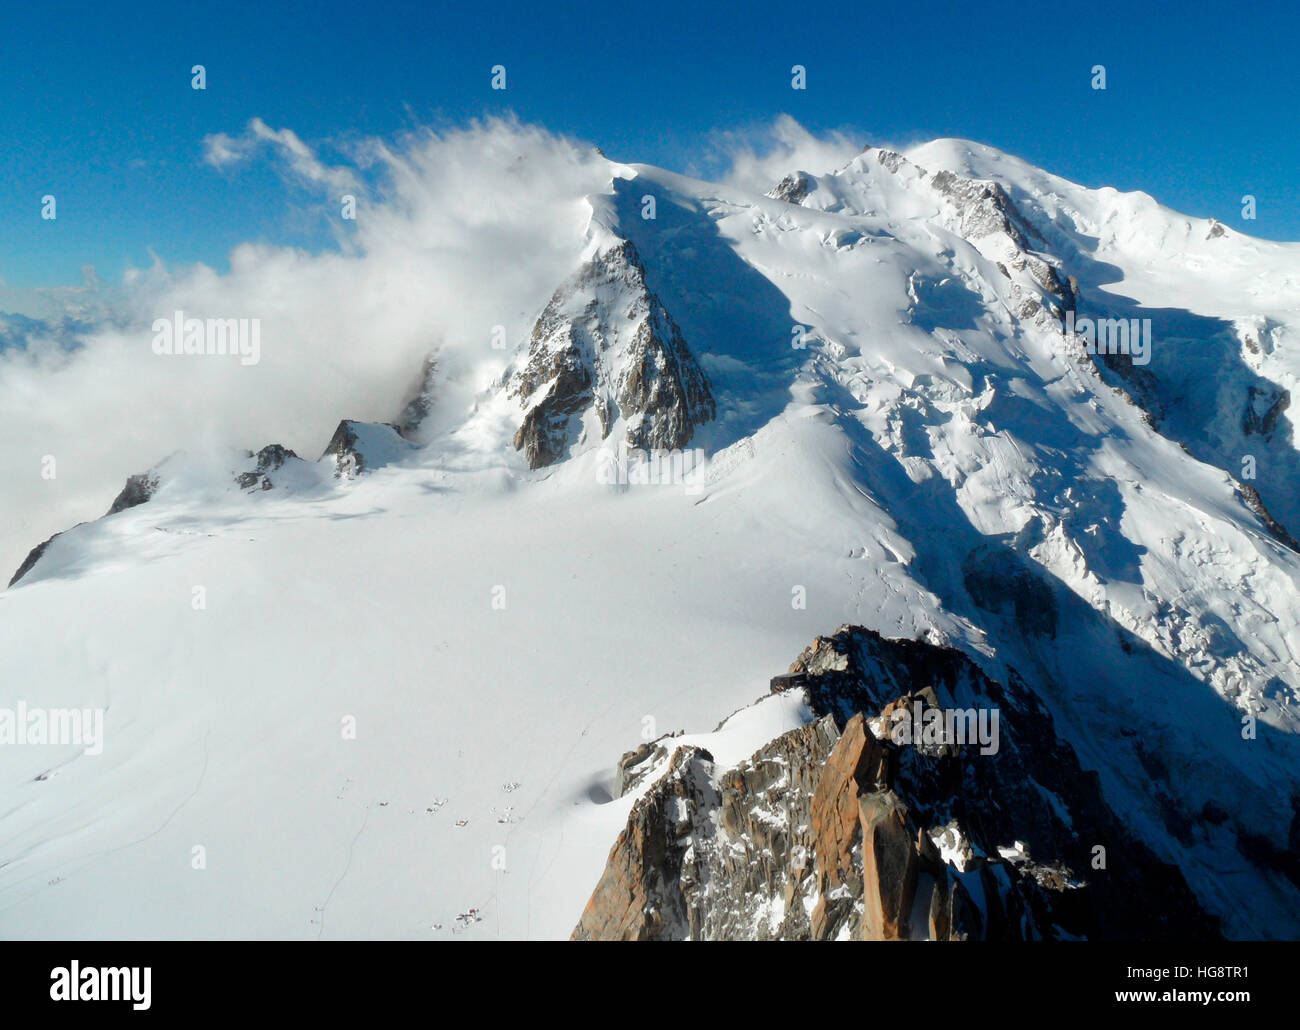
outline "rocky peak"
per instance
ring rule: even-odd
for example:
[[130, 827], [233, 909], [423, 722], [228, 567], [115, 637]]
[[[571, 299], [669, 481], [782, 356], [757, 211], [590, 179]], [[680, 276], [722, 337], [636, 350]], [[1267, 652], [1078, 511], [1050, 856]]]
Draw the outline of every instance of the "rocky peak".
[[679, 328], [657, 296], [648, 289], [640, 256], [630, 241], [616, 237], [604, 246], [568, 281], [557, 290], [533, 327], [526, 363], [509, 378], [508, 393], [522, 402], [525, 414], [513, 444], [525, 453], [531, 469], [547, 466], [562, 458], [571, 448], [597, 437], [604, 441], [619, 427], [630, 448], [676, 450], [688, 444], [698, 427], [715, 417], [715, 404], [708, 380], [693, 356]]
[[300, 460], [294, 451], [279, 444], [268, 444], [255, 454], [249, 452], [249, 457], [256, 457], [255, 469], [238, 474], [235, 481], [241, 489], [259, 488], [263, 490], [270, 490], [274, 485], [269, 473], [279, 470], [290, 459]]
[[[353, 478], [366, 470], [377, 468], [408, 455], [416, 446], [399, 435], [398, 426], [386, 423], [370, 423], [342, 420], [336, 429], [320, 460], [332, 459], [335, 479]], [[235, 486], [246, 491], [270, 491], [276, 484], [314, 487], [322, 471], [301, 459], [293, 450], [274, 442], [256, 451], [229, 451], [232, 461], [252, 459], [254, 467], [230, 473]], [[102, 518], [107, 518], [149, 502], [157, 493], [164, 481], [170, 481], [177, 470], [173, 462], [185, 462], [184, 452], [177, 452], [147, 472], [130, 476]], [[56, 539], [87, 524], [80, 523], [70, 529], [55, 534], [31, 550], [9, 582], [10, 588], [22, 580], [47, 553]]]
[[109, 516], [147, 502], [157, 491], [160, 480], [157, 474], [152, 471], [130, 476], [122, 490], [113, 501], [105, 516]]
[[793, 204], [801, 204], [808, 194], [812, 186], [812, 182], [809, 176], [802, 172], [797, 172], [786, 176], [774, 187], [766, 193], [767, 197]]
[[[123, 488], [118, 494], [103, 517], [105, 518], [148, 502], [158, 490], [160, 483], [160, 476], [155, 470], [129, 476]], [[64, 533], [60, 532], [55, 534], [31, 549], [8, 583], [8, 587], [12, 587], [25, 577], [37, 563], [47, 552], [51, 544]], [[88, 523], [82, 522], [71, 528], [75, 529]]]
[[334, 458], [336, 478], [354, 478], [367, 470], [380, 467], [400, 458], [411, 451], [412, 445], [402, 437], [398, 426], [390, 423], [370, 423], [344, 419], [340, 422], [320, 459]]

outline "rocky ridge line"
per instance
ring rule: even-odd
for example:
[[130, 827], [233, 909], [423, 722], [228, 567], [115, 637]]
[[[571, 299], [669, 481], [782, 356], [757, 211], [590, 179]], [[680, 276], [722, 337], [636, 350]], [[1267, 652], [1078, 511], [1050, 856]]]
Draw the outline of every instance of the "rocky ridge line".
[[[1095, 773], [1082, 771], [1068, 745], [1056, 736], [1050, 716], [1022, 684], [992, 682], [961, 652], [916, 641], [886, 639], [871, 631], [848, 625], [829, 638], [818, 638], [772, 686], [773, 692], [800, 691], [817, 718], [779, 736], [732, 769], [719, 769], [707, 749], [662, 738], [623, 757], [619, 781], [631, 788], [649, 779], [655, 782], [634, 805], [572, 939], [847, 939], [896, 940], [1216, 938], [1219, 924], [1204, 912], [1177, 869], [1160, 861], [1104, 802]], [[890, 728], [928, 711], [955, 708], [996, 708], [1000, 714], [1000, 748], [993, 755], [924, 736], [899, 742]], [[1096, 867], [1098, 845], [1111, 859]]]

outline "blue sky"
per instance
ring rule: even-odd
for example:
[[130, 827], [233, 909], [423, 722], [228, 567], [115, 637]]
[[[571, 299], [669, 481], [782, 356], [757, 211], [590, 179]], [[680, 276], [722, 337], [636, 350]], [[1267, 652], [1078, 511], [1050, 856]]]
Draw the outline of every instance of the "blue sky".
[[[987, 142], [1086, 185], [1146, 190], [1168, 206], [1273, 239], [1300, 239], [1299, 15], [1293, 2], [1258, 2], [1238, 11], [1221, 4], [874, 4], [707, 3], [348, 3], [314, 0], [302, 3], [12, 5], [0, 41], [0, 280], [14, 287], [77, 283], [86, 264], [111, 283], [129, 266], [203, 261], [222, 269], [231, 246], [248, 239], [328, 247], [321, 199], [288, 188], [265, 162], [220, 171], [203, 163], [202, 139], [213, 132], [239, 133], [254, 115], [328, 151], [351, 140], [504, 112], [598, 144], [611, 157], [708, 174], [718, 132], [756, 130], [786, 112], [814, 132], [842, 130], [869, 142], [905, 143], [955, 135]], [[1240, 197], [1258, 197], [1258, 220], [1242, 222]], [[58, 220], [40, 219], [40, 197], [57, 196]], [[490, 68], [506, 65], [508, 90], [490, 90]], [[807, 67], [807, 91], [789, 88], [793, 64]], [[1107, 66], [1107, 91], [1090, 88], [1092, 65]], [[207, 67], [207, 90], [189, 88], [193, 64]]]

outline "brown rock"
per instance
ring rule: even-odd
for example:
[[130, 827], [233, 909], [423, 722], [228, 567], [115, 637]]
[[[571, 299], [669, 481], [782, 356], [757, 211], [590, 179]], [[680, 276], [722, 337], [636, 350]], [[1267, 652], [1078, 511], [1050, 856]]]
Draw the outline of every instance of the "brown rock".
[[946, 941], [950, 939], [950, 905], [948, 877], [945, 870], [935, 879], [928, 910], [928, 921], [929, 939], [933, 941]]
[[913, 835], [907, 824], [907, 809], [892, 791], [884, 790], [863, 796], [859, 802], [862, 835], [863, 889], [864, 908], [860, 938], [867, 940], [908, 940], [910, 913], [916, 887], [918, 859], [913, 843]]
[[[683, 869], [684, 845], [681, 838], [689, 832], [689, 813], [695, 801], [690, 792], [699, 774], [706, 775], [713, 757], [703, 749], [679, 746], [670, 760], [668, 773], [658, 786], [634, 805], [626, 825], [611, 850], [604, 871], [570, 939], [577, 940], [648, 940], [688, 935], [693, 926], [682, 884], [692, 880], [691, 870]], [[673, 810], [686, 817], [681, 820], [672, 818]]]
[[820, 874], [820, 887], [823, 895], [843, 884], [855, 885], [857, 877], [850, 855], [859, 835], [858, 799], [864, 787], [873, 785], [872, 777], [881, 764], [878, 744], [866, 729], [863, 717], [860, 713], [851, 719], [827, 760], [814, 793], [811, 811], [814, 848]]

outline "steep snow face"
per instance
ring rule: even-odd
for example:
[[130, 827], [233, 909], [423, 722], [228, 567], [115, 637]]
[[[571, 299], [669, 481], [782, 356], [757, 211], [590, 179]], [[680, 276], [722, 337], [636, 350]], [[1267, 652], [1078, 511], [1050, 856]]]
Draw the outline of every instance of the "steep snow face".
[[1054, 254], [1078, 281], [1081, 310], [1102, 317], [1151, 319], [1152, 344], [1149, 364], [1120, 381], [1150, 408], [1163, 434], [1185, 445], [1197, 457], [1242, 478], [1257, 477], [1256, 485], [1270, 510], [1287, 526], [1300, 521], [1300, 473], [1292, 424], [1285, 415], [1300, 378], [1300, 326], [1300, 246], [1248, 238], [1212, 219], [1188, 218], [1159, 205], [1146, 193], [1121, 193], [1112, 189], [1088, 190], [987, 147], [964, 141], [942, 140], [912, 150], [908, 156], [917, 163], [999, 182], [1042, 237], [1040, 246]]
[[[947, 539], [928, 539], [924, 552], [953, 551], [933, 572], [940, 584], [992, 537], [1043, 567], [1095, 609], [1232, 696], [1245, 689], [1277, 719], [1282, 715], [1265, 697], [1274, 678], [1294, 683], [1296, 620], [1276, 599], [1290, 595], [1295, 558], [1282, 552], [1243, 503], [1229, 470], [1198, 464], [1150, 427], [1124, 394], [1107, 387], [1079, 341], [1064, 337], [1059, 317], [1077, 304], [1067, 264], [1027, 248], [1035, 231], [1024, 213], [1010, 206], [1011, 189], [988, 190], [926, 173], [899, 156], [870, 150], [837, 175], [828, 190], [820, 179], [802, 203], [812, 207], [825, 192], [836, 215], [774, 201], [726, 202], [704, 187], [666, 178], [712, 206], [712, 222], [748, 264], [782, 289], [773, 304], [806, 328], [807, 351], [795, 380], [807, 382], [876, 465], [863, 480], [895, 518], [915, 518], [924, 533], [929, 511], [950, 507]], [[1246, 632], [1270, 639], [1258, 655], [1245, 636], [1213, 629], [1239, 621], [1243, 578], [1249, 600], [1262, 599], [1269, 612]], [[663, 293], [701, 278], [700, 270], [642, 244], [650, 268], [669, 282]], [[708, 364], [714, 348], [728, 346], [727, 323], [692, 325], [687, 313], [682, 320]], [[1208, 553], [1190, 557], [1177, 553], [1208, 531], [1214, 541]], [[964, 581], [944, 585], [953, 605], [971, 605]], [[1187, 575], [1205, 583], [1188, 596]], [[1290, 438], [1278, 416], [1274, 439]], [[1161, 608], [1152, 598], [1180, 598]]]
[[[670, 729], [700, 729], [748, 703], [810, 638], [845, 622], [964, 650], [998, 683], [1017, 678], [1036, 695], [1127, 831], [1181, 871], [1202, 906], [1236, 936], [1296, 936], [1300, 899], [1286, 852], [1300, 832], [1300, 562], [1250, 505], [1296, 534], [1296, 452], [1286, 398], [1296, 385], [1300, 246], [1265, 243], [1166, 211], [1145, 197], [1086, 190], [975, 144], [944, 140], [900, 154], [871, 148], [831, 175], [795, 174], [765, 197], [644, 166], [608, 166], [608, 191], [593, 195], [585, 178], [565, 205], [591, 212], [579, 272], [566, 256], [521, 326], [512, 365], [486, 383], [450, 362], [426, 363], [416, 402], [394, 395], [395, 424], [357, 428], [321, 462], [241, 452], [186, 462], [143, 503], [62, 534], [0, 601], [0, 677], [28, 707], [104, 709], [104, 747], [0, 746], [0, 926], [14, 936], [567, 936], [634, 801], [613, 797], [610, 757]], [[703, 449], [708, 461], [689, 482], [600, 475], [602, 446]], [[1091, 353], [1061, 325], [1068, 317], [1152, 318], [1149, 363]], [[781, 707], [778, 721], [717, 762], [725, 769], [812, 715]]]

